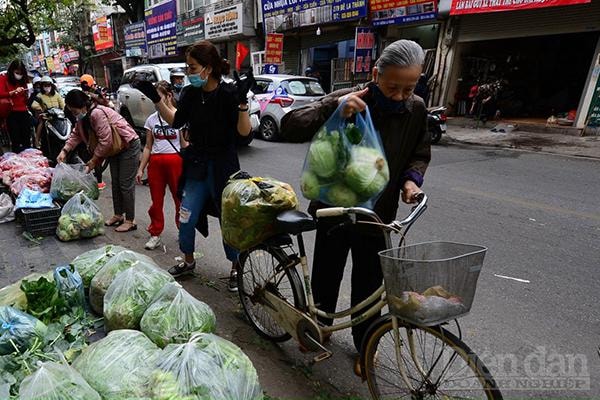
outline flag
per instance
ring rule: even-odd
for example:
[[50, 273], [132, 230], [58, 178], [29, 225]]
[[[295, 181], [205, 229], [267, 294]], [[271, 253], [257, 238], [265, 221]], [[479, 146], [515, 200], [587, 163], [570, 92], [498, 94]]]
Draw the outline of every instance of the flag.
[[243, 43], [239, 42], [237, 42], [236, 51], [236, 68], [238, 71], [242, 68], [241, 67], [243, 61], [247, 56], [249, 52], [249, 50]]

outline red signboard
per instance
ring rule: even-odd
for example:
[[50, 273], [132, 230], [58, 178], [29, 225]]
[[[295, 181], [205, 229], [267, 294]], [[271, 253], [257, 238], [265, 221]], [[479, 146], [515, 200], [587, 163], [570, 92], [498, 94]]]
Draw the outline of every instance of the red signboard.
[[559, 6], [561, 6], [590, 3], [592, 0], [452, 0], [450, 15], [458, 15], [482, 13], [531, 9]]
[[114, 45], [113, 37], [113, 33], [110, 19], [105, 16], [104, 17], [98, 18], [92, 28], [93, 32], [93, 38], [95, 46], [96, 51], [111, 49]]
[[283, 34], [269, 33], [266, 38], [265, 63], [268, 64], [281, 64], [283, 56]]

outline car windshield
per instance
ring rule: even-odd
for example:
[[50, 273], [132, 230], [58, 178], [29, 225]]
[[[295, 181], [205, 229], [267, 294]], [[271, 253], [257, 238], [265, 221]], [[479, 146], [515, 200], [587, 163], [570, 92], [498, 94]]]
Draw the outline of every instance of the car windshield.
[[307, 79], [295, 79], [283, 82], [284, 86], [289, 93], [296, 96], [321, 96], [325, 94], [323, 89], [320, 84], [316, 81], [311, 80]]

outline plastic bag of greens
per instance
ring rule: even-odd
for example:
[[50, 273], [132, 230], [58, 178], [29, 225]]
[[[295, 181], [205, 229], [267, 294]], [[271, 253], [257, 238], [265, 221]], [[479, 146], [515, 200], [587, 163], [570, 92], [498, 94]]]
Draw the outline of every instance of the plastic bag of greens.
[[101, 400], [100, 396], [84, 379], [77, 371], [70, 366], [53, 362], [46, 362], [41, 364], [37, 371], [25, 378], [22, 382], [19, 388], [19, 396], [21, 399], [34, 400]]
[[85, 307], [85, 300], [84, 289], [82, 279], [78, 272], [71, 266], [59, 266], [54, 271], [54, 278], [59, 294], [63, 299], [68, 307]]
[[166, 284], [174, 280], [168, 273], [161, 269], [152, 265], [141, 263], [123, 271], [118, 273], [108, 289], [104, 298], [104, 310], [105, 326], [108, 331], [119, 329], [139, 329], [142, 317], [154, 297], [161, 289]]
[[93, 311], [100, 315], [104, 314], [103, 313], [104, 297], [110, 285], [118, 273], [123, 271], [135, 265], [145, 264], [155, 268], [159, 268], [153, 260], [146, 256], [129, 250], [125, 250], [112, 257], [96, 274], [92, 280], [90, 286], [90, 291], [89, 295], [90, 305]]
[[209, 306], [194, 297], [178, 284], [173, 282], [165, 285], [156, 296], [145, 312], [140, 322], [141, 330], [158, 346], [163, 347], [171, 343], [183, 343], [188, 341], [194, 332], [203, 332], [210, 333], [214, 332], [216, 324], [215, 314]]
[[4, 305], [12, 306], [17, 309], [23, 311], [27, 309], [27, 297], [21, 288], [22, 281], [34, 281], [44, 276], [48, 280], [53, 280], [53, 271], [50, 271], [44, 274], [38, 273], [33, 273], [8, 286], [3, 287], [0, 291], [0, 306], [6, 306]]
[[20, 350], [27, 348], [35, 338], [43, 338], [47, 329], [46, 325], [36, 318], [9, 306], [0, 306], [0, 355], [4, 355], [9, 354], [15, 351], [15, 346]]
[[246, 250], [260, 243], [276, 233], [275, 223], [277, 215], [284, 211], [298, 208], [298, 200], [292, 187], [288, 184], [269, 178], [251, 177], [244, 173], [239, 173], [231, 177], [222, 194], [222, 232], [225, 242], [240, 251]]
[[98, 271], [113, 257], [120, 252], [126, 250], [126, 249], [120, 246], [112, 245], [105, 245], [103, 247], [83, 253], [77, 257], [70, 263], [80, 275], [82, 278], [85, 289], [90, 287], [91, 281]]
[[59, 163], [55, 168], [50, 189], [50, 193], [54, 199], [62, 201], [67, 201], [76, 194], [82, 191], [91, 199], [96, 200], [100, 197], [96, 179], [92, 173], [85, 173], [85, 164], [71, 164]]
[[160, 353], [157, 371], [153, 373], [151, 381], [152, 393], [152, 398], [156, 400], [182, 399], [187, 400], [202, 400], [206, 399], [217, 400], [257, 400], [263, 398], [256, 371], [247, 356], [234, 344], [226, 340], [211, 334], [197, 334], [184, 344], [170, 344]]
[[56, 234], [61, 241], [67, 241], [76, 240], [82, 238], [91, 238], [100, 235], [104, 233], [104, 223], [102, 215], [97, 205], [91, 199], [81, 192], [74, 195], [63, 207], [58, 223]]
[[310, 200], [318, 200], [329, 205], [347, 207], [360, 206], [372, 208], [389, 181], [389, 168], [379, 135], [373, 125], [368, 107], [363, 114], [356, 114], [354, 122], [341, 116], [341, 109], [343, 105], [340, 105], [314, 137], [309, 148], [305, 159], [301, 181], [301, 189], [304, 197]]
[[111, 332], [104, 338], [85, 348], [79, 357], [73, 362], [73, 366], [83, 377], [105, 400], [147, 399], [149, 380], [156, 364], [159, 350], [142, 332], [131, 330], [118, 330]]

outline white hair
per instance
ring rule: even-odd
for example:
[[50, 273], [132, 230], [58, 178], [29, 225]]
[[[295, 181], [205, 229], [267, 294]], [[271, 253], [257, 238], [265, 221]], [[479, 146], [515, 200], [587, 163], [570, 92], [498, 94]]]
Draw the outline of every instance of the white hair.
[[408, 67], [415, 66], [422, 66], [424, 63], [425, 55], [423, 50], [420, 45], [413, 41], [403, 39], [394, 42], [385, 48], [375, 65], [380, 73], [388, 66]]

